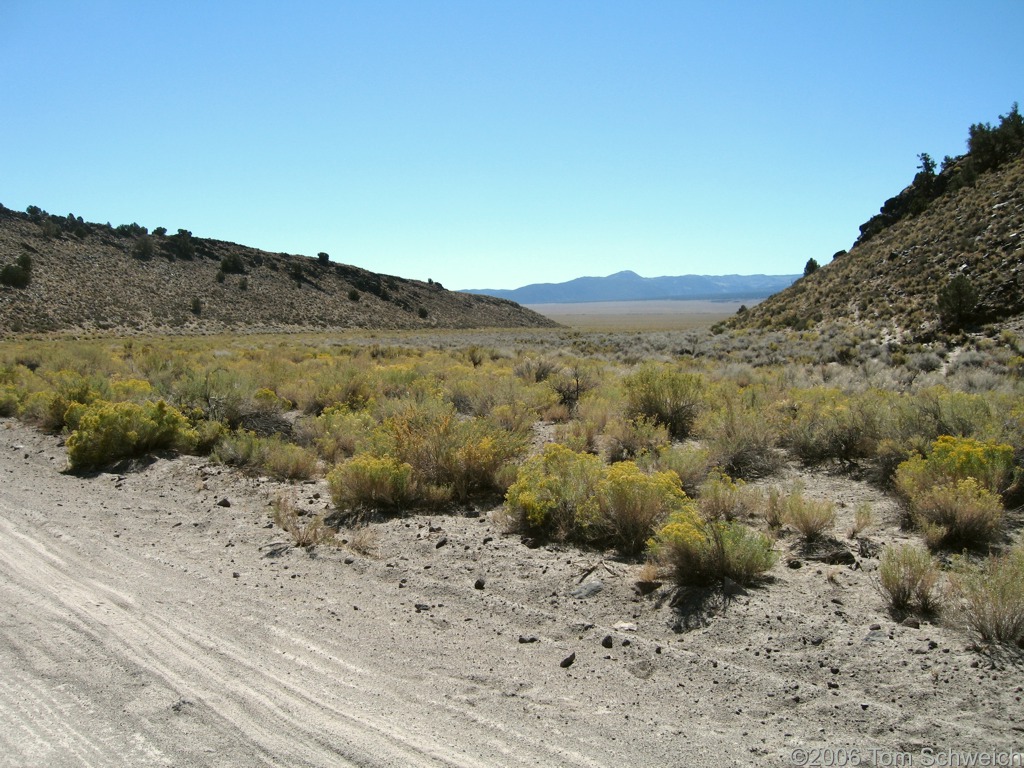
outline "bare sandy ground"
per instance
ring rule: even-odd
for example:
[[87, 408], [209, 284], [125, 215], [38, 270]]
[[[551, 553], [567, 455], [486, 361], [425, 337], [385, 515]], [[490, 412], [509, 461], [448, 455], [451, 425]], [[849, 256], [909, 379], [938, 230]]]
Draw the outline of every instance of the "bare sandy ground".
[[[978, 654], [960, 629], [925, 623], [915, 629], [890, 618], [873, 586], [872, 545], [900, 537], [894, 507], [873, 489], [844, 478], [818, 476], [807, 489], [834, 498], [848, 517], [859, 500], [871, 501], [883, 522], [852, 565], [827, 566], [799, 554], [792, 539], [783, 539], [772, 581], [759, 589], [677, 594], [668, 584], [643, 597], [635, 589], [638, 565], [564, 547], [529, 548], [480, 511], [479, 516], [412, 516], [375, 525], [375, 557], [340, 548], [294, 549], [270, 522], [269, 498], [284, 487], [311, 513], [328, 509], [326, 488], [314, 483], [291, 487], [245, 478], [196, 458], [161, 459], [132, 471], [78, 477], [62, 473], [66, 460], [60, 441], [8, 420], [0, 422], [0, 766], [497, 766], [501, 765], [640, 766], [794, 765], [821, 748], [856, 750], [862, 765], [928, 765], [926, 750], [997, 753], [1024, 746], [1023, 672], [1013, 661]], [[913, 762], [893, 763], [894, 755], [909, 755]]]
[[760, 302], [754, 299], [745, 301], [679, 300], [659, 300], [567, 303], [526, 305], [528, 308], [561, 324], [577, 328], [592, 330], [685, 330], [707, 327], [733, 316], [742, 304], [751, 307]]

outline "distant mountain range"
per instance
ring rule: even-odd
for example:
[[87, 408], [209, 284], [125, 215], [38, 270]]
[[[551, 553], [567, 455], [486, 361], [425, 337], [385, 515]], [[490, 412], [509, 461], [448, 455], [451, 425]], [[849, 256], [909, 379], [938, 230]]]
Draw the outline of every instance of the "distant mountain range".
[[626, 270], [604, 277], [581, 277], [566, 282], [533, 284], [510, 290], [496, 289], [472, 289], [464, 292], [508, 299], [524, 305], [534, 304], [673, 299], [707, 300], [762, 299], [788, 287], [798, 279], [801, 275], [734, 275], [712, 276], [691, 275], [645, 278], [632, 271]]

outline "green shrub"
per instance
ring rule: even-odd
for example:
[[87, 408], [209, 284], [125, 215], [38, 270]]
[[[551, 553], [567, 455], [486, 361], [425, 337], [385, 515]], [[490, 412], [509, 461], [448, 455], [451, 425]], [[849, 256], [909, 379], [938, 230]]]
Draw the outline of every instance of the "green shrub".
[[764, 497], [761, 491], [745, 484], [742, 480], [736, 481], [724, 474], [714, 474], [700, 486], [697, 496], [697, 506], [703, 518], [712, 521], [742, 519], [754, 516], [764, 506]]
[[577, 518], [585, 538], [616, 547], [625, 554], [631, 555], [640, 553], [657, 528], [671, 513], [690, 508], [690, 502], [682, 490], [677, 476], [672, 472], [644, 473], [634, 462], [619, 462], [607, 468], [597, 487], [599, 505], [597, 515], [591, 520]]
[[603, 465], [598, 457], [584, 453], [577, 453], [562, 445], [556, 443], [546, 445], [542, 453], [529, 459], [521, 466], [516, 481], [509, 488], [506, 495], [506, 507], [517, 529], [558, 539], [585, 539], [584, 530], [599, 512], [597, 489], [603, 477]]
[[423, 493], [432, 496], [431, 488], [446, 488], [461, 501], [478, 492], [505, 491], [507, 484], [505, 468], [520, 457], [526, 448], [526, 437], [521, 434], [508, 432], [490, 420], [478, 418], [460, 418], [452, 405], [435, 399], [422, 402], [408, 401], [397, 405], [396, 410], [377, 427], [367, 440], [367, 452], [377, 456], [392, 456], [398, 461], [412, 466], [417, 485]]
[[619, 462], [632, 459], [636, 459], [649, 454], [655, 454], [668, 444], [668, 434], [665, 427], [644, 416], [639, 416], [632, 419], [615, 418], [609, 421], [605, 430], [607, 441], [607, 458], [609, 462]]
[[660, 452], [656, 464], [659, 469], [672, 471], [679, 477], [683, 491], [692, 497], [696, 496], [701, 485], [708, 477], [712, 464], [708, 449], [692, 444], [669, 446]]
[[703, 381], [700, 375], [683, 373], [648, 362], [625, 378], [624, 382], [628, 416], [646, 416], [665, 426], [673, 438], [683, 439], [688, 436], [703, 404]]
[[653, 556], [673, 569], [675, 579], [682, 584], [708, 585], [728, 578], [740, 584], [750, 584], [773, 566], [776, 559], [770, 539], [740, 523], [734, 522], [704, 522], [693, 507], [674, 513], [651, 541], [651, 549]]
[[939, 570], [932, 556], [924, 549], [911, 545], [887, 546], [881, 555], [879, 567], [879, 585], [891, 608], [898, 612], [913, 609], [925, 614], [935, 612], [939, 606], [941, 598], [938, 590], [939, 582]]
[[973, 439], [943, 436], [934, 442], [927, 456], [914, 456], [899, 465], [895, 478], [896, 489], [908, 504], [911, 520], [921, 529], [930, 547], [979, 546], [991, 541], [1000, 533], [1003, 515], [1002, 502], [997, 494], [1009, 486], [1013, 469], [1013, 450], [1011, 446]]
[[1005, 555], [987, 558], [980, 567], [962, 567], [952, 580], [954, 595], [959, 598], [961, 613], [969, 629], [977, 633], [984, 642], [1020, 647], [1024, 645], [1024, 547], [1018, 544]]
[[69, 408], [75, 411], [72, 419], [77, 425], [65, 441], [70, 463], [73, 469], [90, 469], [104, 466], [120, 459], [141, 456], [159, 449], [191, 450], [199, 436], [181, 413], [161, 400], [142, 404], [127, 402], [114, 403], [98, 401], [88, 405], [77, 404]]
[[13, 385], [7, 384], [0, 384], [0, 417], [8, 417], [16, 415], [20, 407], [21, 397], [19, 392]]
[[899, 465], [896, 476], [897, 488], [909, 498], [937, 484], [951, 484], [971, 477], [989, 492], [997, 494], [1005, 490], [1012, 480], [1014, 455], [1013, 446], [963, 437], [954, 437], [946, 435], [936, 439], [926, 457], [915, 456]]
[[784, 462], [784, 457], [775, 447], [775, 429], [763, 412], [750, 407], [741, 407], [729, 402], [724, 408], [703, 416], [697, 426], [697, 430], [708, 450], [711, 463], [730, 476], [749, 479], [771, 475], [778, 471]]
[[840, 461], [848, 464], [873, 455], [877, 442], [878, 422], [874, 413], [863, 402], [831, 389], [815, 388], [795, 394], [789, 410], [791, 417], [783, 429], [782, 443], [806, 465], [814, 465], [829, 461]]
[[21, 289], [27, 288], [31, 281], [31, 272], [16, 264], [7, 264], [0, 271], [0, 285]]
[[338, 465], [328, 474], [327, 479], [334, 504], [340, 509], [369, 508], [398, 508], [412, 503], [418, 496], [412, 465], [387, 456], [358, 455]]
[[317, 456], [312, 451], [284, 440], [277, 436], [261, 437], [249, 430], [240, 429], [223, 436], [211, 453], [213, 459], [225, 464], [238, 467], [248, 472], [263, 473], [280, 480], [301, 480], [310, 478], [315, 474], [317, 467]]

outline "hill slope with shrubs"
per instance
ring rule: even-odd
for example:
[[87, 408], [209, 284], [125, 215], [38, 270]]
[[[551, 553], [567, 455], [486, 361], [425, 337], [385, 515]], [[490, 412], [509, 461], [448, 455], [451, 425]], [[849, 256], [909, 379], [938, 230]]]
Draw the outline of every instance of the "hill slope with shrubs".
[[809, 261], [805, 276], [790, 287], [729, 321], [733, 328], [807, 329], [825, 321], [856, 321], [924, 338], [938, 330], [959, 330], [981, 324], [1011, 320], [1024, 312], [1024, 125], [1016, 106], [997, 126], [977, 125], [971, 127], [968, 153], [958, 158], [944, 158], [940, 172], [927, 154], [920, 155], [921, 167], [912, 184], [881, 207], [880, 213], [861, 226], [861, 236], [849, 252], [839, 251], [830, 263], [821, 268]]
[[84, 222], [79, 216], [53, 216], [31, 205], [26, 214], [0, 207], [0, 334], [60, 331], [126, 331], [173, 333], [207, 333], [231, 330], [274, 332], [334, 328], [400, 329], [552, 326], [553, 322], [508, 300], [448, 291], [440, 283], [409, 280], [332, 262], [326, 253], [314, 258], [269, 252], [224, 241], [197, 238], [184, 229], [170, 235], [160, 227], [152, 233], [137, 224], [117, 226]]

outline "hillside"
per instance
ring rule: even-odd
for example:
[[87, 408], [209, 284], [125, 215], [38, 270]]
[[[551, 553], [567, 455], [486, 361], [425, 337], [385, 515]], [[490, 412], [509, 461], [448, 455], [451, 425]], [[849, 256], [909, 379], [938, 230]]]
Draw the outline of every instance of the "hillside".
[[689, 275], [646, 278], [627, 270], [604, 277], [582, 277], [560, 283], [533, 284], [510, 290], [490, 289], [476, 289], [467, 292], [504, 298], [524, 304], [569, 303], [673, 299], [688, 300], [705, 299], [761, 299], [790, 286], [799, 275], [736, 275], [714, 276]]
[[[929, 157], [922, 155], [923, 170], [903, 192], [886, 202], [880, 213], [861, 227], [862, 235], [850, 251], [837, 253], [832, 262], [796, 282], [793, 286], [728, 321], [734, 328], [808, 328], [820, 322], [838, 320], [870, 323], [924, 337], [949, 324], [941, 319], [937, 299], [953, 278], [963, 275], [978, 297], [963, 325], [970, 327], [985, 323], [1012, 321], [1024, 312], [1024, 154], [1016, 147], [1013, 154], [979, 172], [976, 152], [944, 162], [941, 174], [927, 173]], [[972, 142], [977, 133], [972, 126]]]
[[[232, 330], [268, 332], [352, 328], [394, 329], [552, 326], [553, 321], [504, 299], [448, 291], [438, 283], [409, 280], [315, 258], [267, 252], [229, 242], [193, 237], [185, 231], [171, 236], [159, 230], [151, 234], [136, 225], [116, 227], [83, 222], [80, 218], [51, 216], [33, 207], [26, 214], [0, 207], [0, 327], [0, 336], [28, 332], [113, 330], [142, 332], [209, 333]], [[13, 288], [22, 274], [18, 263], [30, 265], [28, 285]]]

